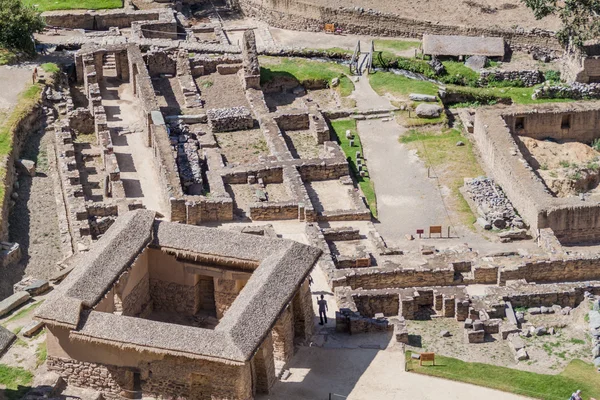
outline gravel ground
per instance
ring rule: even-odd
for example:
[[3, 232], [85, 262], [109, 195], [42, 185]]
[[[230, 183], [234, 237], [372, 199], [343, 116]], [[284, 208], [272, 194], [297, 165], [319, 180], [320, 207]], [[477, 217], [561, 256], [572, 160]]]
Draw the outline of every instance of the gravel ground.
[[200, 93], [201, 99], [205, 101], [205, 109], [218, 108], [228, 108], [240, 106], [249, 107], [241, 82], [237, 74], [227, 75], [221, 75], [217, 73], [212, 74], [196, 78], [196, 83]]
[[49, 171], [48, 167], [46, 147], [52, 143], [53, 136], [52, 132], [39, 132], [31, 135], [22, 152], [21, 157], [38, 161], [38, 173], [36, 177], [19, 176], [18, 198], [10, 216], [10, 226], [9, 230], [10, 240], [19, 243], [23, 254], [21, 262], [0, 274], [3, 278], [0, 282], [0, 299], [12, 294], [12, 285], [20, 280], [25, 276], [32, 276], [38, 278], [49, 278], [56, 270], [56, 264], [62, 257], [53, 182], [51, 174], [57, 171]]
[[215, 137], [228, 166], [233, 166], [258, 163], [260, 156], [269, 156], [269, 151], [261, 129], [251, 129], [251, 130], [215, 133]]

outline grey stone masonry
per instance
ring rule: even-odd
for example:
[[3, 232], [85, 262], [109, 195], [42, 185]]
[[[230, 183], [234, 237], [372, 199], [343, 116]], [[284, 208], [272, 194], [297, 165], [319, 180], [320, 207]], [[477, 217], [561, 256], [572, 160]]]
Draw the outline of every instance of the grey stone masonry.
[[254, 123], [251, 112], [248, 108], [241, 106], [242, 107], [237, 107], [217, 109], [209, 109], [207, 112], [208, 122], [213, 132], [223, 132], [252, 129]]

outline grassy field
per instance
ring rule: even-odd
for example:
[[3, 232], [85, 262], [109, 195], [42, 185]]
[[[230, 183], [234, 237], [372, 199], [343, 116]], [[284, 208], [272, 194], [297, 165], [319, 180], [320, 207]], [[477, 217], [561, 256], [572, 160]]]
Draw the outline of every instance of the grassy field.
[[[31, 111], [31, 110], [41, 97], [42, 86], [38, 84], [35, 84], [30, 86], [21, 94], [18, 102], [12, 109], [9, 115], [7, 115], [0, 127], [0, 158], [10, 153], [13, 139], [12, 130], [15, 124], [24, 116]], [[2, 186], [0, 186], [0, 202], [2, 201], [5, 194]], [[0, 168], [0, 181], [4, 178], [6, 171]]]
[[[450, 206], [458, 215], [462, 224], [471, 229], [476, 219], [468, 204], [459, 190], [463, 185], [463, 178], [485, 175], [473, 151], [473, 145], [460, 131], [453, 129], [442, 132], [424, 132], [413, 129], [407, 134], [400, 137], [399, 141], [417, 150], [417, 154], [427, 167], [432, 167], [437, 175], [440, 183], [450, 189], [452, 194]], [[460, 141], [464, 142], [464, 146], [455, 146]]]
[[279, 76], [292, 76], [300, 82], [309, 81], [325, 81], [330, 82], [333, 78], [340, 77], [346, 71], [345, 67], [336, 63], [316, 61], [306, 59], [296, 58], [260, 57], [260, 61], [262, 66], [261, 71], [261, 82], [268, 82]]
[[412, 372], [454, 380], [491, 388], [503, 391], [545, 400], [561, 400], [568, 399], [572, 393], [578, 389], [582, 390], [582, 399], [600, 398], [600, 378], [592, 365], [579, 360], [573, 360], [559, 375], [545, 375], [479, 363], [470, 363], [448, 357], [436, 356], [436, 366], [419, 366], [417, 361], [410, 360], [410, 352], [407, 352], [407, 359]]
[[[396, 55], [400, 55], [408, 50], [414, 49], [418, 48], [421, 44], [421, 42], [417, 41], [391, 40], [385, 39], [381, 39], [377, 40], [374, 40], [375, 51], [382, 51], [384, 57], [387, 57]], [[360, 48], [362, 50], [368, 50]]]
[[[336, 120], [331, 122], [332, 127], [337, 138], [337, 140], [349, 161], [350, 167], [366, 199], [372, 214], [377, 219], [377, 201], [373, 183], [368, 176], [362, 177], [358, 174], [358, 170], [356, 160], [356, 151], [360, 151], [361, 154], [363, 154], [362, 144], [361, 144], [357, 129], [356, 122], [354, 119], [348, 119], [344, 120]], [[354, 136], [354, 146], [350, 147], [349, 139], [346, 138], [345, 134], [346, 130], [350, 130]]]
[[89, 10], [122, 8], [123, 6], [122, 0], [22, 0], [24, 4], [32, 6], [41, 11], [63, 10], [80, 9]]
[[22, 368], [12, 367], [0, 363], [0, 385], [4, 386], [6, 389], [3, 394], [5, 400], [18, 400], [30, 389], [29, 385], [31, 384], [33, 377], [32, 373]]
[[437, 85], [427, 81], [421, 81], [407, 78], [401, 75], [397, 75], [390, 72], [378, 72], [369, 76], [369, 81], [373, 89], [380, 95], [384, 95], [388, 93], [394, 96], [402, 97], [406, 97], [411, 93], [418, 93], [432, 95], [436, 95], [438, 90]]

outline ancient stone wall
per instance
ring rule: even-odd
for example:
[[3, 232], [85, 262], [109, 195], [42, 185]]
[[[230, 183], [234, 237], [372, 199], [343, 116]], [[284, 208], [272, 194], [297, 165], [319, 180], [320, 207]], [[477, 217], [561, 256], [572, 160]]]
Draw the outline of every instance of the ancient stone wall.
[[83, 12], [76, 10], [68, 12], [62, 11], [54, 11], [44, 12], [43, 16], [47, 25], [53, 27], [58, 27], [75, 29], [96, 30], [107, 30], [111, 27], [125, 28], [129, 28], [133, 21], [141, 21], [158, 20], [161, 13], [169, 12], [169, 10], [162, 9], [154, 10], [139, 10], [139, 11], [120, 9], [114, 10], [104, 10], [98, 11], [92, 10]]
[[292, 306], [290, 305], [283, 311], [276, 323], [272, 331], [273, 339], [273, 353], [276, 360], [286, 363], [290, 361], [294, 353], [294, 322]]
[[378, 313], [382, 313], [386, 316], [396, 316], [399, 312], [399, 297], [397, 293], [383, 294], [378, 294], [370, 295], [366, 293], [359, 293], [352, 295], [352, 297], [356, 305], [357, 310], [362, 316], [373, 317]]
[[269, 393], [276, 380], [273, 350], [273, 337], [271, 333], [269, 333], [256, 353], [252, 361], [255, 373], [256, 389], [257, 393]]
[[509, 71], [497, 70], [495, 71], [482, 71], [480, 74], [479, 83], [482, 85], [486, 85], [492, 81], [494, 82], [507, 81], [519, 81], [528, 87], [536, 85], [544, 81], [544, 75], [538, 70], [515, 70]]
[[160, 311], [170, 311], [188, 314], [193, 314], [197, 313], [195, 295], [197, 289], [193, 286], [182, 285], [172, 282], [166, 282], [161, 280], [149, 278], [149, 291], [153, 304], [154, 309]]
[[48, 369], [57, 373], [65, 379], [69, 385], [81, 387], [89, 387], [102, 392], [109, 398], [113, 399], [117, 399], [120, 393], [120, 388], [116, 379], [112, 376], [111, 372], [106, 366], [94, 363], [84, 362], [71, 359], [48, 356], [47, 361]]
[[298, 203], [294, 201], [288, 202], [274, 202], [254, 203], [250, 204], [250, 218], [255, 221], [280, 220], [287, 220], [298, 219], [300, 215]]
[[237, 0], [238, 5], [246, 15], [265, 21], [274, 26], [287, 29], [302, 30], [321, 32], [325, 23], [335, 21], [336, 25], [348, 33], [381, 36], [399, 36], [421, 38], [423, 34], [480, 36], [501, 36], [511, 43], [523, 46], [534, 46], [555, 49], [561, 49], [552, 32], [537, 29], [529, 31], [513, 28], [491, 28], [485, 29], [469, 26], [456, 26], [434, 23], [424, 20], [414, 20], [373, 10], [358, 9], [351, 7], [330, 8], [295, 0], [286, 1], [276, 0]]
[[147, 304], [151, 301], [150, 288], [150, 282], [149, 275], [147, 272], [144, 276], [131, 291], [129, 294], [122, 299], [122, 309], [123, 307], [122, 315], [131, 316], [138, 316], [144, 309]]
[[503, 285], [510, 280], [515, 280], [524, 279], [528, 282], [546, 283], [549, 282], [566, 282], [596, 280], [600, 279], [600, 259], [595, 257], [591, 258], [580, 258], [572, 257], [570, 258], [551, 260], [545, 260], [533, 262], [528, 262], [518, 266], [502, 268], [499, 274], [499, 284]]
[[164, 51], [158, 50], [160, 51], [151, 51], [147, 52], [144, 56], [146, 62], [148, 74], [152, 77], [160, 76], [162, 74], [166, 74], [170, 75], [175, 76], [177, 71], [177, 62], [176, 58], [172, 53]]
[[354, 271], [348, 274], [343, 278], [334, 281], [332, 286], [349, 286], [353, 289], [361, 288], [366, 289], [402, 288], [413, 287], [436, 286], [448, 286], [453, 284], [454, 280], [454, 270], [450, 266], [449, 268], [429, 269], [399, 268], [392, 269], [390, 268], [368, 268]]

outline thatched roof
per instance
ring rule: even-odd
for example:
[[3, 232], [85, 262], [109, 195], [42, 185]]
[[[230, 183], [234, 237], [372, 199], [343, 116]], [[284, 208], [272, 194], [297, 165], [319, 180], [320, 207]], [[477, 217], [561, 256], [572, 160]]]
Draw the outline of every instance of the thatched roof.
[[127, 213], [118, 219], [100, 240], [86, 253], [81, 253], [71, 258], [67, 263], [77, 266], [55, 292], [51, 297], [52, 301], [47, 302], [37, 311], [37, 316], [45, 321], [72, 327], [76, 326], [79, 320], [79, 314], [83, 307], [89, 308], [96, 304], [112, 286], [117, 277], [128, 267], [142, 250], [147, 246], [151, 239], [155, 214], [153, 211], [139, 210], [139, 211]]
[[504, 57], [505, 51], [504, 39], [500, 37], [481, 37], [461, 36], [439, 35], [423, 35], [423, 52], [425, 55], [446, 56], [465, 56], [480, 55], [490, 57]]
[[[321, 253], [318, 249], [291, 241], [216, 229], [154, 220], [154, 212], [138, 210], [122, 215], [99, 242], [95, 244], [90, 253], [76, 260], [77, 266], [50, 301], [45, 302], [36, 316], [49, 325], [67, 326], [71, 329], [70, 339], [108, 344], [121, 348], [133, 348], [139, 351], [186, 356], [193, 358], [209, 358], [231, 363], [243, 363], [251, 358], [316, 262]], [[111, 288], [118, 278], [148, 245], [169, 252], [195, 255], [202, 259], [213, 259], [227, 263], [231, 262], [257, 266], [247, 283], [216, 328], [212, 330], [172, 324], [90, 310]]]

